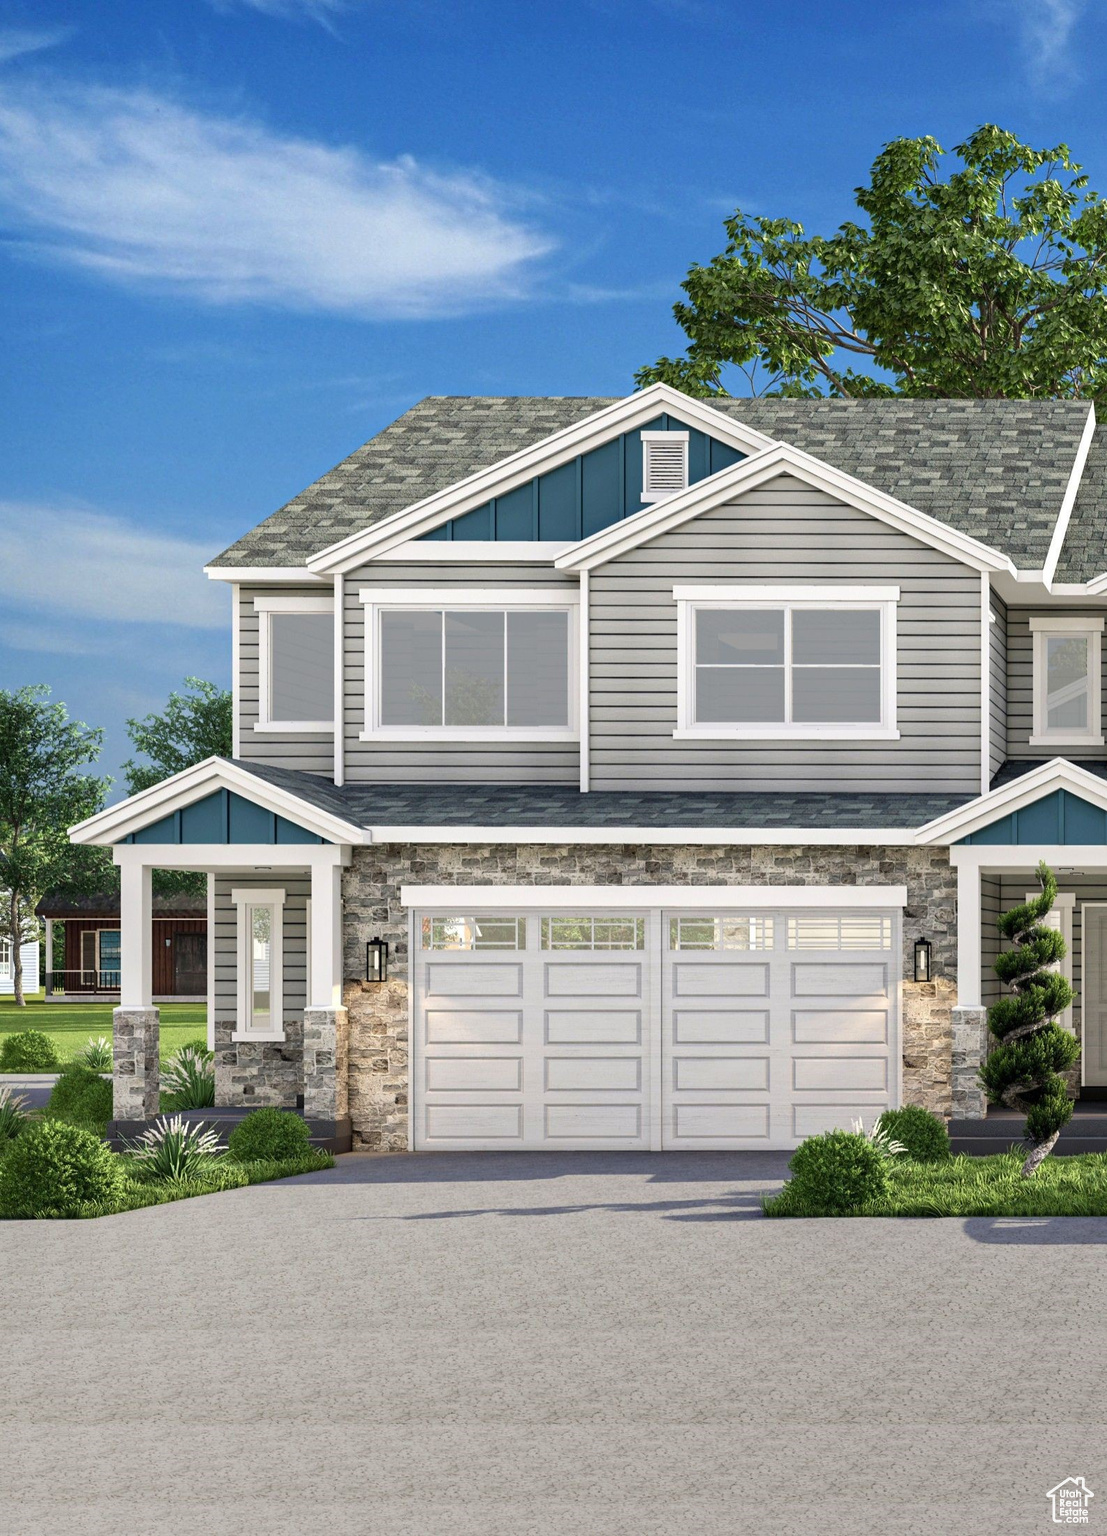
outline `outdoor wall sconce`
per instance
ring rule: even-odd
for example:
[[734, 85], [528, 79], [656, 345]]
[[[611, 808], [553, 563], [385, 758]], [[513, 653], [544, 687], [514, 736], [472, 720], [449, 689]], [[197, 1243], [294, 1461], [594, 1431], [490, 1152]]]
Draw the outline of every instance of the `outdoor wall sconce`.
[[915, 941], [914, 948], [914, 981], [919, 982], [929, 982], [932, 978], [932, 946], [929, 940], [920, 938]]
[[389, 943], [378, 936], [368, 941], [366, 947], [366, 980], [371, 983], [381, 983], [387, 981]]

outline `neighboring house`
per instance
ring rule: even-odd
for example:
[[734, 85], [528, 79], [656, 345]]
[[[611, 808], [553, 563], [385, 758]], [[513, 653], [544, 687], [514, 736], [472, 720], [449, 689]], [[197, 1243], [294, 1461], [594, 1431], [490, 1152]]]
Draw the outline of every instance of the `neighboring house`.
[[[89, 897], [49, 893], [35, 908], [36, 915], [44, 921], [46, 934], [45, 995], [47, 1002], [103, 1001], [120, 996], [120, 903], [118, 895], [107, 894]], [[151, 983], [154, 1001], [205, 1001], [207, 996], [207, 945], [208, 915], [206, 898], [182, 894], [151, 897]]]
[[[20, 945], [23, 976], [23, 990], [25, 994], [32, 994], [38, 991], [41, 984], [39, 973], [39, 944], [37, 940], [29, 940]], [[14, 961], [12, 939], [0, 937], [0, 996], [14, 996]]]
[[658, 385], [624, 399], [426, 399], [211, 563], [233, 594], [235, 761], [210, 759], [76, 827], [75, 841], [113, 846], [122, 879], [122, 1007], [116, 1019], [116, 1113], [127, 1121], [156, 1112], [150, 869], [206, 870], [214, 919], [213, 1028], [220, 1104], [295, 1104], [362, 1146], [385, 1148], [779, 1148], [903, 1101], [977, 1118], [997, 912], [1032, 889], [1039, 857], [1057, 866], [1083, 1056], [1081, 1093], [1107, 1096], [1107, 751], [1104, 746], [1102, 645], [1107, 603], [1107, 429], [1078, 401], [694, 400]]

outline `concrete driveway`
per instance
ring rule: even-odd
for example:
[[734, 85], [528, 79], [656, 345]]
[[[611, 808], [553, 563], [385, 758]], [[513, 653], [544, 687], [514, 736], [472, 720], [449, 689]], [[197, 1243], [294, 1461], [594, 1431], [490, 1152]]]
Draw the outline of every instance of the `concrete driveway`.
[[779, 1184], [786, 1158], [746, 1154], [346, 1156], [334, 1172], [89, 1223], [0, 1223], [0, 1529], [10, 1536], [80, 1533], [234, 1536], [646, 1536], [683, 1533], [1015, 1533], [1051, 1530], [1047, 1491], [1070, 1474], [1094, 1489], [1089, 1527], [1107, 1528], [1107, 1442], [1101, 1364], [1107, 1357], [1107, 1220], [767, 1222], [758, 1216], [758, 1192]]

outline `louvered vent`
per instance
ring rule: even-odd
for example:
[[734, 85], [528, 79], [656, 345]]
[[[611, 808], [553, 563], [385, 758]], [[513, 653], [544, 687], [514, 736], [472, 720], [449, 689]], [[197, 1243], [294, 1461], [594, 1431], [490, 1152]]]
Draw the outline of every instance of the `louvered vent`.
[[681, 432], [642, 433], [643, 453], [643, 501], [655, 501], [684, 490], [688, 484], [688, 434]]

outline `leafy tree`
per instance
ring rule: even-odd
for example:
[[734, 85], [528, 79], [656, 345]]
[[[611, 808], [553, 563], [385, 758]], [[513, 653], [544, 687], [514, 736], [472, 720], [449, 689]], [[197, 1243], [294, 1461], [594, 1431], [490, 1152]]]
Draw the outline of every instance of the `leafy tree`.
[[213, 755], [230, 756], [233, 750], [232, 693], [212, 683], [192, 676], [184, 678], [189, 694], [171, 692], [162, 715], [150, 713], [143, 720], [127, 719], [127, 731], [134, 748], [150, 761], [143, 764], [130, 759], [122, 765], [129, 793], [135, 794]]
[[104, 863], [104, 851], [77, 849], [68, 840], [68, 827], [101, 809], [111, 780], [81, 771], [98, 760], [103, 733], [70, 718], [63, 702], [49, 703], [49, 688], [40, 685], [0, 691], [0, 889], [4, 894], [0, 930], [12, 943], [15, 1005], [25, 1006], [20, 940], [37, 929], [32, 909], [49, 888], [99, 883], [93, 870]]
[[1031, 1148], [1022, 1170], [1023, 1177], [1032, 1176], [1053, 1147], [1074, 1109], [1062, 1073], [1075, 1064], [1081, 1054], [1078, 1040], [1055, 1021], [1073, 999], [1072, 986], [1056, 971], [1047, 969], [1064, 956], [1066, 947], [1061, 934], [1040, 922], [1051, 909], [1057, 894], [1056, 879], [1044, 861], [1037, 866], [1043, 894], [1001, 915], [997, 925], [1002, 936], [1016, 945], [1001, 953], [994, 966], [997, 976], [1013, 990], [988, 1010], [988, 1027], [998, 1043], [981, 1069], [980, 1077], [990, 1102], [1010, 1106], [1026, 1113], [1026, 1139]]
[[894, 395], [961, 398], [1101, 397], [1107, 387], [1107, 209], [1063, 144], [1036, 150], [995, 125], [983, 125], [953, 150], [961, 162], [943, 180], [939, 163], [945, 152], [933, 138], [897, 139], [886, 145], [872, 166], [869, 184], [854, 190], [865, 223], [847, 221], [831, 236], [810, 235], [793, 219], [735, 214], [726, 221], [727, 247], [706, 265], [692, 265], [673, 313], [689, 339], [684, 356], [661, 358], [635, 375], [639, 386], [660, 380], [701, 397], [727, 394], [723, 375], [732, 367], [744, 371], [747, 392], [805, 397]]

